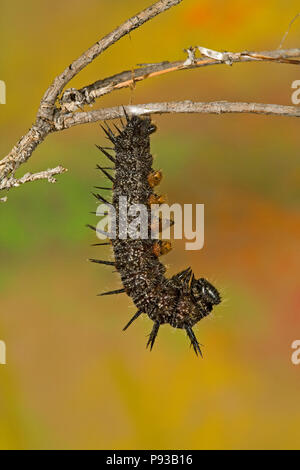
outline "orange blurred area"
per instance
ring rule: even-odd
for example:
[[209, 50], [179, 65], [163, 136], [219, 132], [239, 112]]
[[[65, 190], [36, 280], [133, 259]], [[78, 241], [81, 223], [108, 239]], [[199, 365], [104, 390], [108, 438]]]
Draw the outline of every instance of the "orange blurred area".
[[[151, 354], [145, 347], [152, 321], [141, 317], [123, 334], [122, 329], [134, 312], [134, 305], [127, 296], [97, 298], [99, 292], [120, 288], [120, 277], [109, 268], [86, 263], [89, 257], [112, 259], [110, 248], [89, 247], [98, 240], [84, 226], [95, 222], [92, 187], [104, 183], [94, 169], [102, 158], [93, 144], [105, 145], [105, 138], [97, 123], [50, 135], [17, 175], [62, 165], [70, 170], [53, 185], [39, 181], [10, 191], [7, 203], [0, 206], [0, 290], [1, 294], [0, 339], [7, 344], [7, 365], [0, 365], [0, 449], [299, 449], [299, 389], [300, 367], [291, 362], [293, 340], [300, 339], [299, 239], [300, 235], [299, 199], [299, 122], [294, 118], [246, 115], [165, 115], [152, 117], [159, 128], [151, 140], [155, 166], [165, 174], [159, 189], [171, 203], [205, 203], [205, 245], [201, 251], [186, 251], [184, 241], [174, 241], [174, 249], [164, 257], [169, 276], [191, 265], [196, 276], [209, 278], [221, 292], [223, 300], [210, 316], [197, 324], [195, 331], [203, 346], [204, 360], [195, 358], [184, 332], [164, 325]], [[7, 105], [0, 105], [1, 152], [4, 156], [33, 122], [41, 97], [53, 78], [86, 49], [127, 18], [150, 4], [145, 0], [115, 1], [99, 0], [49, 2], [2, 0], [0, 24], [0, 79], [7, 83]], [[77, 88], [143, 63], [185, 58], [183, 49], [195, 44], [222, 51], [276, 49], [300, 5], [295, 1], [186, 1], [158, 17], [116, 43], [69, 84]], [[138, 83], [133, 90], [125, 89], [100, 98], [95, 107], [174, 100], [213, 101], [217, 100], [248, 101], [291, 105], [292, 82], [300, 77], [296, 64], [248, 63], [211, 67], [165, 75]], [[299, 20], [292, 27], [283, 47], [297, 47]]]
[[235, 34], [236, 30], [241, 30], [248, 20], [250, 15], [252, 18], [259, 5], [248, 1], [242, 3], [240, 2], [230, 1], [232, 2], [200, 2], [196, 2], [188, 8], [185, 17], [189, 27], [198, 28], [206, 28], [212, 23], [217, 32], [223, 31], [228, 28], [230, 28], [230, 32]]

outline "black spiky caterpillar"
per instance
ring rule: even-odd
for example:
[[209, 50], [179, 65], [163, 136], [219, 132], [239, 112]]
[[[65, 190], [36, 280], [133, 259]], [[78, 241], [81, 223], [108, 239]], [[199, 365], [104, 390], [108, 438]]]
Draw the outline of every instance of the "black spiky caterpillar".
[[[152, 350], [160, 325], [168, 323], [175, 328], [185, 329], [196, 354], [202, 355], [200, 347], [192, 328], [198, 321], [210, 314], [214, 305], [220, 304], [221, 298], [216, 288], [203, 278], [196, 279], [190, 267], [169, 278], [165, 277], [166, 268], [159, 260], [159, 256], [169, 251], [171, 243], [153, 239], [122, 239], [118, 237], [118, 227], [117, 236], [111, 242], [115, 258], [114, 262], [91, 259], [91, 261], [114, 266], [119, 273], [124, 287], [118, 290], [105, 293], [100, 295], [116, 294], [126, 292], [132, 299], [138, 309], [127, 325], [124, 330], [144, 312], [154, 323], [147, 345]], [[98, 167], [113, 183], [113, 199], [112, 203], [115, 209], [118, 222], [119, 214], [119, 196], [127, 196], [128, 205], [135, 204], [144, 204], [150, 214], [151, 204], [164, 202], [162, 197], [155, 194], [153, 189], [160, 181], [162, 176], [160, 171], [153, 171], [152, 166], [153, 159], [150, 150], [150, 134], [156, 131], [156, 126], [152, 123], [150, 117], [143, 118], [136, 116], [129, 117], [124, 110], [126, 121], [121, 130], [115, 126], [118, 134], [113, 133], [109, 127], [103, 128], [107, 136], [114, 146], [115, 157], [109, 154], [105, 148], [97, 147], [115, 164], [115, 174], [114, 178], [107, 172], [107, 168]], [[100, 194], [93, 195], [102, 203], [108, 203]]]

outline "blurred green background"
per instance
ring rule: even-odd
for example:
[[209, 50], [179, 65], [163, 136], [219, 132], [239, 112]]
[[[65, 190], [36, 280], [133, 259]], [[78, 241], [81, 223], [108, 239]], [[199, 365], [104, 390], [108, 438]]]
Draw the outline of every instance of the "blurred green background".
[[[164, 326], [152, 353], [145, 349], [146, 337], [152, 326], [148, 319], [140, 319], [125, 334], [121, 330], [135, 310], [129, 297], [99, 298], [96, 293], [121, 286], [118, 276], [107, 269], [86, 262], [88, 257], [110, 257], [109, 248], [90, 248], [96, 238], [85, 227], [85, 223], [95, 223], [95, 217], [88, 213], [96, 208], [90, 190], [101, 181], [94, 168], [101, 157], [93, 145], [106, 142], [98, 124], [87, 125], [49, 136], [19, 173], [41, 170], [61, 164], [70, 170], [60, 177], [56, 185], [36, 182], [11, 191], [8, 202], [0, 206], [0, 287], [1, 297], [0, 338], [7, 344], [7, 365], [0, 368], [0, 449], [47, 449], [59, 448], [164, 449], [299, 448], [299, 382], [300, 368], [291, 364], [291, 342], [300, 337], [299, 246], [299, 121], [292, 118], [240, 115], [167, 115], [154, 118], [159, 128], [152, 141], [156, 167], [163, 169], [165, 177], [160, 187], [170, 202], [205, 203], [205, 248], [200, 251], [184, 251], [184, 242], [176, 241], [173, 250], [165, 259], [170, 275], [191, 265], [197, 276], [207, 277], [221, 290], [224, 300], [211, 316], [198, 324], [195, 332], [203, 345], [205, 360], [195, 358], [184, 333]], [[0, 78], [7, 84], [7, 105], [0, 105], [1, 155], [5, 155], [33, 121], [42, 95], [52, 79], [83, 51], [127, 18], [150, 4], [150, 0], [113, 0], [92, 0], [28, 1], [2, 0], [0, 20]], [[71, 82], [71, 86], [79, 87], [144, 62], [183, 59], [183, 48], [196, 44], [219, 50], [254, 50], [277, 49], [290, 21], [300, 8], [297, 1], [207, 1], [185, 0], [182, 4], [159, 16], [113, 46]], [[291, 104], [291, 82], [300, 78], [298, 66], [266, 63], [244, 63], [229, 67], [225, 65], [171, 74], [139, 83], [133, 91], [123, 90], [102, 98], [95, 106], [187, 99], [200, 101], [227, 100]], [[298, 47], [300, 22], [293, 26], [284, 47]]]

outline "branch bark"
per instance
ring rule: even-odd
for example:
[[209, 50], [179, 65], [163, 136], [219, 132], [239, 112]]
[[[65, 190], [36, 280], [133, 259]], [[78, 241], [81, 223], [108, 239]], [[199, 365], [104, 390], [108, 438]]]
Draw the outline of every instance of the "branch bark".
[[70, 113], [60, 117], [56, 124], [57, 130], [65, 130], [77, 125], [92, 123], [100, 121], [124, 117], [124, 108], [128, 114], [142, 115], [153, 114], [186, 113], [216, 114], [237, 113], [243, 113], [267, 115], [293, 117], [300, 117], [300, 107], [271, 104], [220, 101], [212, 102], [195, 102], [188, 100], [184, 101], [180, 101], [153, 103], [125, 106], [120, 106], [109, 108], [105, 108], [88, 112], [84, 112]]

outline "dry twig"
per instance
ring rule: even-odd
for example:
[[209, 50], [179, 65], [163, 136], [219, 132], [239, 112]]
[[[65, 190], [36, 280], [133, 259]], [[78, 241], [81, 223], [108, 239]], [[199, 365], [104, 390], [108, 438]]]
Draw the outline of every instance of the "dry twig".
[[300, 15], [300, 13], [297, 13], [290, 22], [287, 30], [284, 34], [280, 43], [279, 48], [280, 49], [282, 48], [283, 44], [285, 41], [288, 35], [293, 24]]
[[13, 177], [12, 176], [3, 180], [0, 184], [0, 190], [4, 189], [8, 190], [14, 187], [18, 187], [23, 184], [39, 180], [46, 180], [51, 183], [57, 182], [54, 176], [64, 173], [68, 170], [62, 167], [63, 166], [58, 166], [58, 167], [51, 169], [32, 174], [33, 173], [27, 173], [22, 177], [18, 179]]

